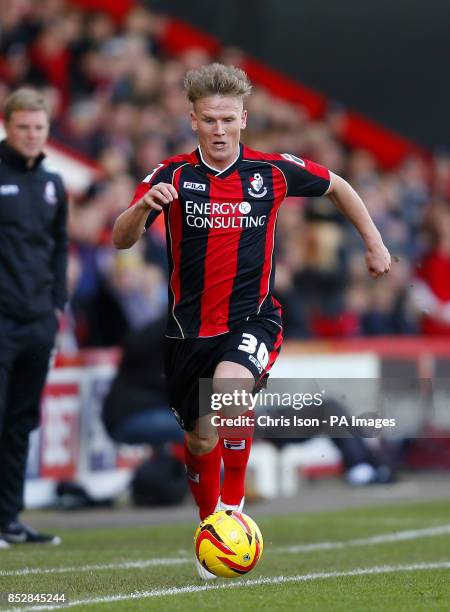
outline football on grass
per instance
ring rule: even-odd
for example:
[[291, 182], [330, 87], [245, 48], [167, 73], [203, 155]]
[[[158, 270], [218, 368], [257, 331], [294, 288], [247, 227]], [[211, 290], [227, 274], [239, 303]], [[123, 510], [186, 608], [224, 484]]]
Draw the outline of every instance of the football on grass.
[[254, 568], [260, 560], [263, 549], [263, 541], [261, 533], [256, 523], [249, 516], [234, 510], [222, 510], [209, 516], [201, 522], [196, 531], [194, 538], [195, 552], [200, 563], [210, 572], [220, 577], [229, 578], [235, 578], [246, 574]]

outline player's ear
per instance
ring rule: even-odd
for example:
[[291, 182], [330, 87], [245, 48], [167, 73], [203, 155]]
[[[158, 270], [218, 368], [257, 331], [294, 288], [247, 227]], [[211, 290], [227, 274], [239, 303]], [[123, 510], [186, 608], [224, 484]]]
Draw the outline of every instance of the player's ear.
[[191, 122], [191, 126], [193, 131], [197, 131], [198, 125], [198, 121], [194, 111], [191, 111], [190, 114]]
[[246, 128], [247, 118], [247, 110], [244, 109], [242, 112], [241, 117], [241, 129], [245, 129]]

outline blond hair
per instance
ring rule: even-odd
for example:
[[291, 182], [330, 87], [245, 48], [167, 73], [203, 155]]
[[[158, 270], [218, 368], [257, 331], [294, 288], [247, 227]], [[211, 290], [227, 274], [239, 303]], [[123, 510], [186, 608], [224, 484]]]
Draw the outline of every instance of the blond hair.
[[252, 87], [250, 82], [245, 72], [237, 67], [231, 66], [227, 66], [217, 63], [213, 63], [199, 68], [200, 69], [190, 70], [187, 74], [184, 83], [188, 100], [193, 103], [200, 99], [214, 95], [230, 96], [242, 98], [250, 94]]
[[50, 110], [49, 105], [44, 95], [40, 92], [34, 89], [25, 87], [17, 90], [8, 96], [5, 102], [4, 109], [4, 114], [5, 122], [9, 121], [13, 112], [25, 110], [28, 111], [37, 111], [41, 110], [45, 111], [48, 117], [50, 117]]

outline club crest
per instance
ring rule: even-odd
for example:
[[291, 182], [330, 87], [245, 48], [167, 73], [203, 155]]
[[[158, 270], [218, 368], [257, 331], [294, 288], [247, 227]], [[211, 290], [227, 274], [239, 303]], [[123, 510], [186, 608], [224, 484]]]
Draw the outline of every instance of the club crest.
[[264, 185], [263, 178], [260, 173], [255, 173], [250, 180], [251, 186], [248, 190], [249, 195], [256, 198], [260, 198], [264, 197], [267, 193], [267, 189]]
[[45, 187], [44, 193], [44, 197], [47, 203], [51, 205], [53, 205], [57, 203], [57, 195], [55, 185], [52, 181], [47, 181]]

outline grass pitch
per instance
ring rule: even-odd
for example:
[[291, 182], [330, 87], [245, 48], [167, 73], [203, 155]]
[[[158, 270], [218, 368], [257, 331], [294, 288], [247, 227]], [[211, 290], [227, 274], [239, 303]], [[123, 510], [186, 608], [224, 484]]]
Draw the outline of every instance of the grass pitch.
[[242, 611], [258, 609], [269, 610], [346, 611], [433, 611], [450, 610], [450, 502], [435, 502], [284, 516], [269, 516], [258, 519], [265, 545], [262, 561], [247, 577], [230, 580], [219, 579], [204, 584], [194, 573], [192, 540], [195, 526], [191, 524], [127, 528], [59, 531], [64, 543], [58, 547], [19, 545], [0, 551], [0, 610], [55, 609], [40, 603], [20, 604], [7, 603], [7, 593], [63, 593], [73, 610], [91, 610], [97, 612], [130, 610], [199, 611], [216, 609]]

